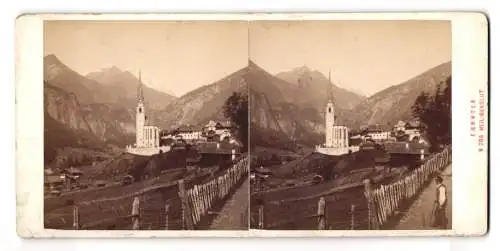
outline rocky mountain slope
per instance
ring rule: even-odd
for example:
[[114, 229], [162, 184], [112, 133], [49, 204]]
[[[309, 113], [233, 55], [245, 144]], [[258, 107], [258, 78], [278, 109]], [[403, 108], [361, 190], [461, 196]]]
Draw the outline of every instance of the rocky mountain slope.
[[57, 150], [66, 147], [72, 147], [90, 149], [104, 149], [109, 146], [123, 147], [133, 141], [135, 129], [135, 109], [127, 107], [123, 104], [110, 102], [117, 96], [112, 87], [107, 87], [98, 82], [84, 77], [64, 64], [54, 54], [44, 57], [44, 113], [45, 123], [44, 128], [46, 163], [52, 161]]
[[[251, 137], [257, 140], [257, 134], [271, 141], [287, 140], [291, 138], [311, 142], [318, 142], [318, 138], [324, 129], [323, 111], [327, 101], [326, 92], [328, 79], [324, 76], [316, 75], [310, 87], [301, 86], [296, 83], [290, 83], [267, 72], [250, 60], [248, 66], [214, 83], [199, 88], [171, 102], [157, 118], [163, 128], [171, 129], [184, 124], [201, 125], [211, 119], [216, 120], [225, 120], [222, 108], [226, 99], [234, 92], [243, 92], [249, 95], [252, 130], [257, 130]], [[338, 112], [339, 114], [357, 104], [363, 97], [332, 85], [333, 94], [339, 105]]]
[[[103, 103], [114, 105], [130, 109], [134, 109], [136, 104], [137, 97], [138, 79], [130, 72], [121, 70], [116, 67], [107, 68], [97, 72], [90, 73], [86, 76], [82, 75], [63, 63], [55, 55], [51, 54], [44, 57], [44, 80], [55, 86], [59, 87], [67, 92], [76, 94], [80, 102], [84, 104]], [[147, 105], [154, 109], [162, 109], [171, 101], [176, 97], [153, 89], [143, 85], [143, 91]]]
[[253, 138], [272, 139], [265, 141], [269, 144], [273, 142], [291, 141], [308, 145], [318, 144], [322, 142], [325, 127], [324, 122], [325, 108], [330, 92], [336, 105], [336, 113], [340, 123], [350, 109], [362, 101], [364, 97], [339, 87], [330, 82], [327, 77], [317, 71], [313, 71], [306, 67], [296, 68], [289, 72], [282, 72], [275, 76], [269, 73], [251, 61], [249, 67], [252, 73], [248, 75], [248, 81], [251, 87], [251, 105], [252, 121], [259, 133], [266, 136], [251, 135]]
[[[128, 71], [123, 71], [114, 66], [109, 68], [103, 69], [101, 71], [89, 73], [85, 77], [88, 79], [96, 81], [102, 84], [102, 88], [112, 89], [114, 94], [115, 95], [105, 102], [108, 103], [119, 103], [128, 108], [135, 108], [136, 104], [139, 79]], [[175, 97], [175, 96], [162, 92], [158, 91], [143, 84], [143, 92], [147, 107], [157, 110], [158, 109], [164, 109]]]
[[301, 91], [298, 86], [276, 77], [266, 71], [254, 63], [250, 61], [245, 78], [249, 85], [250, 108], [252, 127], [251, 141], [258, 145], [263, 144], [274, 144], [294, 140], [314, 139], [324, 129], [324, 125], [319, 108], [307, 102], [308, 96], [300, 95]]
[[[246, 79], [250, 87], [250, 105], [253, 128], [251, 138], [257, 141], [270, 144], [274, 142], [281, 146], [287, 141], [294, 140], [309, 145], [322, 142], [324, 133], [324, 109], [327, 97], [328, 83], [328, 78], [319, 73], [304, 67], [296, 68], [290, 72], [280, 73], [275, 77], [251, 62]], [[411, 108], [416, 98], [422, 91], [434, 93], [438, 84], [451, 74], [451, 62], [445, 62], [401, 84], [390, 87], [377, 93], [370, 97], [366, 98], [331, 84], [336, 108], [336, 113], [338, 124], [344, 124], [353, 129], [368, 125], [392, 126], [400, 120], [407, 120], [412, 119]], [[276, 133], [281, 131], [285, 133]]]
[[244, 76], [246, 67], [214, 83], [200, 87], [172, 101], [163, 111], [158, 113], [157, 120], [163, 128], [170, 129], [176, 128], [182, 125], [190, 125], [199, 126], [204, 124], [211, 120], [216, 120], [221, 121], [226, 120], [223, 113], [223, 106], [227, 98], [234, 92], [238, 92], [247, 93], [248, 86], [245, 81]]
[[[222, 109], [225, 101], [234, 92], [248, 93], [251, 119], [251, 144], [275, 144], [280, 145], [292, 141], [309, 145], [317, 144], [323, 141], [324, 127], [324, 112], [329, 88], [331, 88], [335, 103], [338, 121], [353, 128], [366, 124], [394, 124], [399, 120], [405, 120], [411, 117], [411, 107], [417, 96], [423, 91], [434, 92], [437, 84], [451, 74], [451, 62], [441, 64], [402, 84], [390, 87], [367, 98], [329, 83], [328, 78], [319, 72], [303, 67], [280, 73], [275, 76], [269, 73], [250, 60], [248, 66], [227, 76], [216, 82], [196, 89], [178, 98], [147, 88], [143, 89], [148, 108], [148, 114], [154, 123], [165, 129], [172, 129], [184, 125], [201, 125], [211, 120], [226, 120]], [[49, 135], [46, 144], [53, 148], [68, 146], [79, 146], [88, 147], [104, 144], [124, 145], [133, 142], [137, 80], [133, 74], [114, 67], [90, 74], [85, 77], [72, 70], [53, 55], [44, 58], [44, 104], [46, 121], [45, 136]]]
[[327, 76], [316, 70], [310, 70], [307, 66], [303, 66], [290, 70], [292, 71], [283, 72], [276, 74], [276, 77], [285, 80], [286, 82], [294, 84], [292, 87], [291, 92], [300, 98], [299, 101], [306, 103], [319, 110], [322, 112], [325, 106], [325, 102], [328, 98], [328, 92], [332, 92], [335, 98], [335, 101], [339, 109], [352, 109], [363, 100], [367, 98], [356, 93], [339, 87], [329, 80]]
[[[173, 101], [157, 118], [164, 128], [174, 128], [183, 124], [200, 125], [211, 119], [220, 120], [225, 120], [222, 110], [225, 100], [234, 92], [242, 92], [249, 93], [251, 118], [253, 124], [263, 130], [280, 133], [285, 132], [286, 136], [301, 137], [309, 137], [311, 133], [320, 133], [324, 128], [321, 112], [324, 108], [325, 99], [321, 100], [314, 95], [324, 95], [324, 88], [316, 88], [310, 91], [306, 91], [297, 85], [276, 77], [266, 71], [250, 60], [248, 66], [214, 83], [199, 88]], [[344, 92], [357, 97], [357, 95], [338, 88], [338, 92], [333, 94], [340, 97]], [[340, 102], [345, 109], [353, 105], [346, 102]], [[347, 100], [342, 98], [338, 100]]]
[[108, 98], [113, 95], [112, 91], [105, 88], [101, 88], [99, 83], [93, 80], [87, 79], [64, 64], [55, 55], [51, 54], [44, 57], [44, 80], [53, 86], [58, 87], [66, 92], [75, 94], [80, 102], [84, 104], [97, 103], [103, 103]]
[[385, 89], [371, 96], [363, 101], [351, 110], [346, 118], [346, 122], [353, 127], [368, 125], [392, 126], [400, 120], [407, 120], [412, 118], [411, 112], [411, 108], [417, 97], [422, 91], [431, 93], [435, 93], [438, 84], [445, 80], [451, 73], [451, 62], [445, 62], [403, 83]]
[[53, 123], [49, 123], [45, 124], [45, 131], [54, 131], [53, 134], [57, 134], [62, 125], [68, 133], [73, 131], [76, 138], [77, 143], [81, 145], [80, 139], [81, 133], [89, 133], [97, 140], [111, 144], [124, 145], [126, 142], [124, 136], [130, 135], [134, 133], [134, 123], [135, 115], [129, 110], [111, 105], [99, 103], [91, 104], [80, 104], [78, 97], [73, 93], [67, 92], [58, 87], [54, 86], [47, 82], [44, 83], [44, 111], [46, 118], [50, 118], [54, 123], [58, 123], [60, 126], [52, 127]]

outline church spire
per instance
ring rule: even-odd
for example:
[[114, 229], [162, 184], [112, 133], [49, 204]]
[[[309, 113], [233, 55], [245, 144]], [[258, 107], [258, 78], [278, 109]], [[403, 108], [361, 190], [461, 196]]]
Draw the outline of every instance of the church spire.
[[144, 102], [143, 90], [143, 86], [141, 76], [141, 72], [139, 68], [138, 81], [138, 87], [137, 98], [139, 102]]
[[328, 102], [329, 102], [333, 103], [334, 101], [331, 78], [331, 69], [329, 69], [328, 81], [327, 92]]

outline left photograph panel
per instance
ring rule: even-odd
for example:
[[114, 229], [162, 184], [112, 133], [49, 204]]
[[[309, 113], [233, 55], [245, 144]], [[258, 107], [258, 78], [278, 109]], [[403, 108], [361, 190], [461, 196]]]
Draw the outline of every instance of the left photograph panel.
[[248, 63], [248, 36], [247, 21], [57, 21], [53, 20], [44, 22], [44, 78], [44, 228], [76, 230], [247, 230], [249, 203], [248, 158], [248, 86], [241, 76]]

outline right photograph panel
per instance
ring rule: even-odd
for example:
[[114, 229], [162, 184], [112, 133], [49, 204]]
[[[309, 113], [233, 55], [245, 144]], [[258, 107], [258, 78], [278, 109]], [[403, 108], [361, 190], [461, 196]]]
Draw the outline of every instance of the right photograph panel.
[[250, 224], [252, 229], [285, 230], [417, 230], [452, 229], [451, 110], [451, 58], [452, 52], [451, 23], [447, 21], [255, 21], [249, 23], [249, 63], [247, 83], [249, 87], [251, 166]]

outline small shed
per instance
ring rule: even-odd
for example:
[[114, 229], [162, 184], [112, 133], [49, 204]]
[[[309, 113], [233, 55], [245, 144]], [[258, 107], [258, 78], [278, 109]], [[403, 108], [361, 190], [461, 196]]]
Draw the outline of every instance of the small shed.
[[63, 175], [50, 175], [45, 177], [44, 183], [47, 185], [60, 185], [64, 184], [64, 180], [65, 180]]
[[211, 165], [219, 163], [219, 161], [229, 161], [234, 159], [238, 157], [240, 153], [238, 146], [234, 144], [227, 142], [203, 142], [196, 146], [198, 151], [201, 156], [200, 162], [207, 165]]
[[44, 188], [50, 192], [55, 192], [53, 191], [59, 190], [63, 188], [65, 183], [65, 176], [63, 175], [46, 175], [44, 179]]
[[121, 181], [121, 184], [124, 186], [128, 185], [133, 183], [134, 179], [134, 177], [130, 175], [127, 175], [123, 177]]
[[425, 143], [413, 142], [389, 142], [385, 144], [384, 143], [385, 150], [390, 154], [401, 154], [414, 155], [418, 155], [422, 154], [422, 150], [423, 150], [423, 154], [428, 155], [429, 153], [429, 145]]
[[83, 174], [83, 173], [80, 169], [73, 167], [71, 167], [65, 171], [68, 174], [72, 176], [82, 176]]
[[105, 187], [107, 184], [107, 182], [103, 180], [99, 180], [95, 182], [95, 185], [98, 187]]
[[415, 142], [389, 142], [384, 144], [385, 150], [390, 156], [390, 161], [391, 165], [398, 166], [407, 166], [414, 167], [419, 165], [423, 156], [424, 158], [430, 154], [429, 145]]

